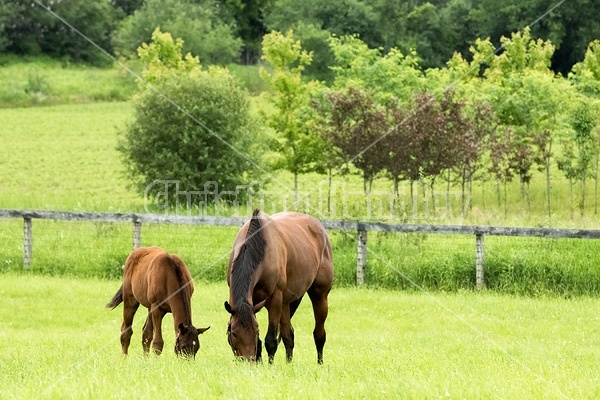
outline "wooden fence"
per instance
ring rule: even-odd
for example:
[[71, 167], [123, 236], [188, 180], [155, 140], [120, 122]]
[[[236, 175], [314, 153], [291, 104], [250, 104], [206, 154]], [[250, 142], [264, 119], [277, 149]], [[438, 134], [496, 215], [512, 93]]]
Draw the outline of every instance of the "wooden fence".
[[[484, 235], [509, 236], [586, 239], [600, 239], [600, 230], [509, 227], [485, 226], [405, 224], [395, 224], [374, 222], [322, 220], [326, 229], [357, 232], [357, 257], [356, 280], [357, 285], [363, 285], [368, 255], [367, 239], [369, 231], [386, 232], [440, 234], [475, 235], [475, 267], [476, 285], [478, 289], [484, 288]], [[22, 218], [24, 223], [23, 264], [25, 270], [29, 268], [32, 257], [32, 240], [33, 234], [32, 219], [41, 219], [75, 221], [133, 223], [133, 249], [141, 246], [142, 223], [207, 225], [218, 226], [241, 226], [248, 218], [233, 217], [195, 216], [178, 216], [143, 214], [101, 213], [19, 210], [0, 210], [0, 218]]]

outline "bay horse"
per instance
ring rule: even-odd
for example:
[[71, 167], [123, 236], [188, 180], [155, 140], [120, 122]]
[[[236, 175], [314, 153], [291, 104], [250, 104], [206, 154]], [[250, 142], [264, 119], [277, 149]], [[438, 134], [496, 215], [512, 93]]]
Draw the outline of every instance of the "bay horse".
[[320, 365], [323, 361], [323, 349], [326, 339], [324, 324], [328, 314], [328, 295], [332, 287], [333, 275], [332, 250], [329, 238], [321, 222], [309, 215], [293, 212], [285, 212], [271, 215], [255, 210], [251, 219], [242, 226], [237, 234], [229, 260], [227, 279], [229, 287], [229, 301], [224, 301], [225, 309], [231, 314], [227, 332], [228, 341], [236, 358], [252, 361], [261, 361], [262, 346], [255, 314], [264, 306], [268, 311], [268, 328], [265, 338], [265, 347], [271, 364], [277, 350], [279, 339], [283, 340], [288, 363], [293, 360], [294, 334], [291, 320], [303, 297], [307, 292], [312, 303], [315, 321], [313, 335], [317, 351], [317, 360]]
[[164, 343], [162, 336], [162, 320], [165, 314], [171, 312], [173, 315], [176, 337], [175, 351], [176, 355], [195, 356], [200, 346], [197, 337], [211, 327], [197, 329], [192, 325], [191, 316], [191, 297], [194, 290], [192, 279], [189, 270], [181, 258], [176, 255], [167, 253], [164, 249], [157, 247], [143, 247], [134, 250], [128, 257], [124, 266], [123, 282], [120, 288], [108, 304], [108, 308], [114, 309], [122, 302], [124, 303], [123, 316], [120, 339], [123, 353], [127, 355], [132, 333], [132, 325], [134, 316], [140, 304], [149, 309], [148, 316], [143, 328], [142, 341], [144, 354], [148, 354], [151, 343], [155, 354], [161, 354]]

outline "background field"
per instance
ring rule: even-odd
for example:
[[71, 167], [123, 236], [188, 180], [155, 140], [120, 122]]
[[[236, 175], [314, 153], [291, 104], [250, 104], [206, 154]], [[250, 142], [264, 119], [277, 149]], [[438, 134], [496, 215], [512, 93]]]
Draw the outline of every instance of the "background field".
[[[576, 299], [524, 298], [467, 292], [436, 295], [336, 287], [330, 295], [330, 317], [327, 322], [328, 340], [325, 349], [325, 364], [318, 367], [311, 333], [313, 324], [309, 300], [305, 299], [295, 317], [295, 360], [289, 366], [280, 347], [274, 365], [235, 363], [225, 335], [228, 314], [222, 308], [228, 292], [226, 284], [197, 281], [193, 302], [194, 323], [198, 326], [212, 326], [201, 338], [201, 348], [195, 361], [177, 360], [171, 349], [174, 342], [171, 316], [164, 318], [165, 352], [161, 357], [142, 357], [140, 330], [145, 316], [140, 308], [134, 327], [130, 356], [125, 358], [120, 355], [119, 334], [122, 306], [113, 311], [103, 308], [119, 286], [118, 282], [93, 279], [57, 278], [3, 274], [0, 278], [0, 292], [3, 302], [0, 312], [0, 398], [219, 398], [385, 398], [597, 398], [600, 394], [597, 378], [597, 360], [600, 355], [600, 307], [596, 299], [581, 297]], [[260, 312], [259, 322], [264, 328], [266, 313]]]
[[[48, 107], [0, 109], [0, 208], [130, 212], [145, 212], [143, 197], [130, 188], [116, 148], [119, 131], [128, 120], [131, 110], [127, 102], [69, 104]], [[488, 237], [486, 241], [486, 276], [489, 289], [505, 293], [532, 294], [544, 293], [564, 296], [600, 294], [600, 248], [596, 241]], [[430, 290], [454, 291], [474, 287], [474, 237], [410, 234], [371, 234], [369, 240], [370, 253], [366, 281], [370, 286], [413, 290], [417, 290], [411, 281]], [[113, 278], [121, 277], [120, 267], [131, 249], [131, 226], [126, 224], [53, 222], [35, 220], [32, 272], [54, 275]], [[224, 279], [227, 255], [236, 230], [224, 228], [143, 225], [142, 244], [162, 246], [184, 257], [195, 276], [212, 281]], [[402, 221], [421, 223], [454, 223], [598, 228], [598, 218], [592, 217], [569, 219], [567, 206], [551, 220], [544, 216], [543, 195], [533, 196], [535, 212], [523, 216], [517, 187], [512, 187], [513, 202], [507, 220], [499, 209], [493, 208], [495, 194], [489, 184], [486, 192], [488, 209], [481, 208], [481, 188], [475, 189], [475, 206], [464, 221], [460, 216], [460, 202], [452, 203], [453, 215], [448, 215], [443, 208], [427, 216], [421, 206], [416, 214], [405, 216]], [[300, 177], [300, 189], [310, 193], [310, 201], [302, 202], [299, 209], [323, 218], [389, 220], [384, 201], [373, 206], [371, 215], [367, 215], [361, 180], [357, 175], [335, 178], [334, 208], [328, 214], [326, 206], [326, 179], [312, 173]], [[22, 266], [22, 220], [0, 220], [0, 271], [20, 271]], [[336, 266], [336, 285], [353, 285], [356, 260], [356, 239], [354, 235], [331, 232]], [[263, 186], [268, 193], [262, 208], [270, 213], [292, 208], [293, 195], [285, 189], [292, 186], [290, 174], [275, 172]], [[374, 189], [383, 192], [392, 188], [386, 179], [375, 181]], [[555, 194], [569, 189], [557, 180]], [[541, 175], [533, 181], [542, 185]], [[229, 215], [236, 210], [224, 209]]]

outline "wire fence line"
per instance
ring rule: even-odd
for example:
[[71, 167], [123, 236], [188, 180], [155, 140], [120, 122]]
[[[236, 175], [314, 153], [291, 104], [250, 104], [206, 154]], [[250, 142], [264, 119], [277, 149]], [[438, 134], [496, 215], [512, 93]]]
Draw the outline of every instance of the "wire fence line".
[[[367, 263], [368, 232], [380, 232], [471, 235], [475, 236], [475, 275], [476, 287], [480, 289], [485, 288], [484, 259], [484, 239], [485, 235], [496, 236], [508, 236], [575, 239], [600, 239], [600, 230], [584, 229], [570, 229], [517, 227], [461, 225], [388, 223], [351, 220], [323, 220], [322, 222], [326, 229], [357, 233], [357, 246], [356, 285], [363, 285]], [[33, 252], [33, 219], [61, 221], [76, 221], [122, 223], [129, 223], [133, 224], [132, 239], [132, 248], [141, 247], [143, 224], [157, 224], [227, 226], [231, 227], [240, 226], [250, 217], [198, 216], [162, 215], [152, 214], [118, 213], [76, 212], [41, 210], [16, 210], [0, 209], [0, 218], [8, 219], [15, 218], [23, 219], [23, 269], [29, 269]]]

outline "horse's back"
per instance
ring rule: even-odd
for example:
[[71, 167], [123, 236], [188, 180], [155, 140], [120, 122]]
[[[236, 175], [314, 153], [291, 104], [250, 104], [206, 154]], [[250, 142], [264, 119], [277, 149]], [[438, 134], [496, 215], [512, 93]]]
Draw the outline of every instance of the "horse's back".
[[154, 303], [165, 299], [170, 291], [170, 286], [180, 283], [175, 269], [178, 268], [181, 272], [182, 281], [188, 285], [191, 294], [193, 290], [190, 273], [182, 259], [176, 255], [170, 254], [162, 248], [156, 247], [145, 247], [136, 249], [131, 253], [126, 262], [124, 272], [124, 290], [129, 289], [138, 302], [147, 307]]
[[319, 284], [330, 285], [333, 275], [332, 253], [329, 238], [323, 225], [319, 220], [309, 215], [295, 212], [282, 212], [271, 216], [273, 222], [286, 249], [286, 270], [288, 291], [307, 290], [315, 281], [320, 280]]

